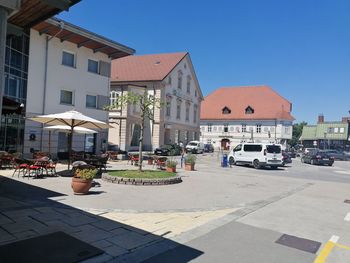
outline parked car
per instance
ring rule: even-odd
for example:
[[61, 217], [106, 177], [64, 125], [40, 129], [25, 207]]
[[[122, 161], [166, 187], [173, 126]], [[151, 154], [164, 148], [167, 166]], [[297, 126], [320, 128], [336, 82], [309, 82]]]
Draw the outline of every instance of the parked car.
[[210, 153], [214, 152], [214, 148], [212, 144], [205, 144], [204, 147], [204, 152], [206, 152]]
[[302, 156], [301, 161], [303, 163], [308, 163], [314, 165], [325, 165], [332, 166], [334, 162], [334, 158], [329, 155], [328, 154], [328, 153], [324, 151], [319, 150], [317, 151], [311, 151]]
[[294, 150], [292, 151], [286, 151], [286, 152], [290, 157], [291, 158], [296, 158], [297, 154], [298, 153]]
[[303, 153], [304, 154], [308, 154], [306, 153], [318, 151], [321, 149], [315, 148], [304, 148]]
[[282, 154], [282, 149], [281, 145], [277, 144], [253, 143], [243, 143], [238, 145], [230, 151], [228, 158], [230, 165], [235, 164], [246, 164], [253, 165], [257, 169], [261, 167], [269, 166], [272, 169], [276, 169], [278, 167], [283, 165]]
[[158, 148], [155, 149], [154, 154], [157, 155], [167, 156], [172, 155], [181, 155], [182, 149], [179, 145], [175, 144], [165, 144], [167, 145], [163, 145]]
[[195, 153], [203, 153], [204, 151], [204, 144], [202, 142], [196, 141], [191, 141], [186, 145], [185, 150], [186, 148], [186, 152]]
[[285, 166], [285, 164], [293, 163], [292, 162], [291, 156], [289, 152], [284, 152], [283, 150], [282, 155], [282, 165]]
[[336, 150], [325, 150], [326, 153], [330, 156], [334, 158], [334, 160], [340, 160], [344, 161], [346, 160], [350, 160], [350, 156], [346, 154], [343, 152]]

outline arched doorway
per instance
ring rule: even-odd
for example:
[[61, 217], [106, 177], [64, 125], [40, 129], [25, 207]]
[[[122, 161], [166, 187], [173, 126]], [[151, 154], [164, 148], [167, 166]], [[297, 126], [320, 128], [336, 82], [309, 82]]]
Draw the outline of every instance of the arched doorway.
[[221, 140], [221, 149], [224, 150], [229, 150], [230, 146], [230, 140], [225, 138]]

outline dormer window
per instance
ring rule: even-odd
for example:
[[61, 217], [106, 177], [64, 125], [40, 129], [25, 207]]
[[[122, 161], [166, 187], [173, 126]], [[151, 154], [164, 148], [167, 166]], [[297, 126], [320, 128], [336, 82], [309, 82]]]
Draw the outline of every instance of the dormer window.
[[253, 114], [254, 113], [254, 109], [250, 106], [248, 106], [245, 110], [245, 114]]
[[230, 114], [231, 112], [231, 111], [226, 105], [222, 110], [222, 114]]

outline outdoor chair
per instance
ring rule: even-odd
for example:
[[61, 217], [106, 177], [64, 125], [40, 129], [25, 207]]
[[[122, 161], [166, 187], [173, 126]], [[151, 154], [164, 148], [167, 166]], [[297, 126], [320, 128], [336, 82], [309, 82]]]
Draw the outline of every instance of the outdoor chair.
[[18, 179], [19, 177], [22, 172], [23, 176], [23, 178], [26, 174], [27, 170], [29, 166], [24, 160], [18, 159], [17, 158], [13, 160], [15, 169], [12, 175], [12, 177], [17, 173]]
[[137, 165], [139, 161], [139, 157], [140, 156], [136, 155], [129, 154], [128, 157], [129, 155], [128, 164], [130, 160], [130, 164], [132, 165]]
[[56, 170], [57, 161], [50, 161], [46, 166], [46, 170], [48, 175], [56, 176], [57, 173]]
[[157, 159], [156, 159], [154, 163], [155, 166], [156, 164], [156, 168], [160, 169], [164, 169], [166, 165], [167, 158], [166, 157], [162, 157]]

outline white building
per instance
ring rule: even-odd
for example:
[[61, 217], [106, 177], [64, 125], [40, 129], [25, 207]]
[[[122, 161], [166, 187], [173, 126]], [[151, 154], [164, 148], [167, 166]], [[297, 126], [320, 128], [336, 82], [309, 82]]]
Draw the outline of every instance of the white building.
[[[27, 95], [24, 101], [26, 113], [26, 117], [45, 114], [58, 113], [73, 109], [79, 111], [88, 116], [104, 122], [108, 122], [108, 112], [103, 109], [109, 102], [111, 60], [132, 54], [134, 50], [66, 22], [55, 19], [50, 19], [37, 25], [30, 30], [29, 39], [29, 53]], [[67, 133], [62, 131], [49, 132], [40, 124], [26, 119], [24, 133], [24, 145], [23, 152], [27, 154], [35, 150], [54, 153], [67, 152]], [[74, 135], [73, 150], [78, 151], [98, 152], [107, 148], [108, 130], [89, 135]]]
[[[158, 108], [154, 107], [154, 120], [149, 120], [145, 123], [146, 127], [144, 139], [144, 150], [152, 150], [161, 145], [165, 144], [181, 142], [186, 143], [191, 140], [199, 139], [199, 115], [203, 96], [190, 57], [188, 53], [172, 53], [166, 54], [135, 56], [131, 56], [113, 61], [112, 65], [111, 86], [111, 103], [113, 104], [116, 98], [124, 94], [128, 91], [144, 92], [146, 88], [148, 93], [164, 102], [164, 106]], [[115, 145], [124, 150], [136, 150], [138, 147], [138, 138], [140, 127], [140, 116], [138, 110], [132, 104], [127, 107], [120, 107], [109, 112], [110, 124], [115, 127], [109, 131], [109, 143]]]
[[231, 87], [219, 88], [205, 98], [202, 104], [200, 125], [201, 129], [201, 142], [213, 144], [215, 148], [226, 149], [233, 147], [242, 142], [274, 142], [286, 145], [287, 140], [292, 138], [292, 126], [294, 118], [291, 116], [292, 104], [284, 98], [267, 86], [253, 86], [251, 87]]

